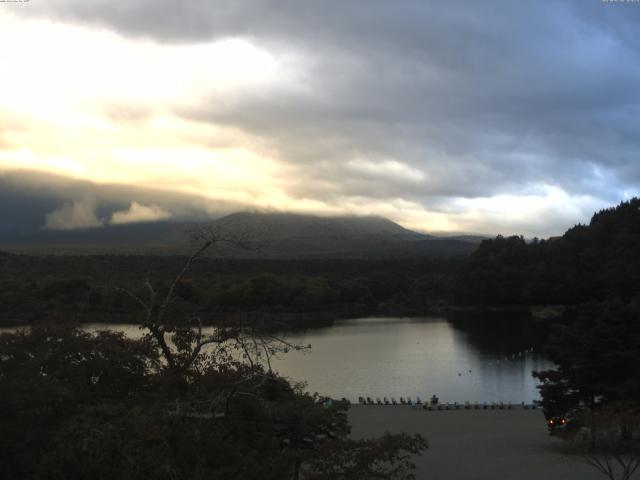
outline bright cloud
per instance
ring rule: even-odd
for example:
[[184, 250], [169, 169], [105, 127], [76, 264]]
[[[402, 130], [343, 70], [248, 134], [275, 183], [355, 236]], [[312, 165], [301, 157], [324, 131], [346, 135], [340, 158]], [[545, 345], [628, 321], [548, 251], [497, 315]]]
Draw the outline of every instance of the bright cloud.
[[45, 229], [54, 230], [70, 230], [99, 227], [104, 223], [96, 217], [96, 206], [94, 201], [87, 200], [73, 202], [53, 211], [46, 215]]
[[144, 205], [134, 201], [127, 210], [114, 212], [111, 217], [109, 223], [114, 224], [123, 224], [145, 222], [150, 222], [164, 220], [172, 217], [171, 213], [156, 205]]
[[[41, 118], [55, 119], [58, 124], [74, 124], [91, 120], [92, 108], [101, 103], [119, 103], [134, 107], [155, 105], [157, 109], [193, 102], [198, 102], [213, 89], [232, 98], [246, 88], [269, 88], [277, 80], [282, 81], [282, 72], [275, 58], [268, 52], [241, 38], [231, 38], [194, 45], [162, 46], [149, 41], [134, 41], [104, 30], [95, 30], [43, 20], [21, 20], [0, 11], [0, 40], [5, 44], [14, 46], [2, 50], [0, 66], [4, 89], [13, 93], [2, 97], [2, 106], [14, 112]], [[93, 123], [99, 124], [101, 119], [94, 116]]]
[[608, 206], [606, 202], [590, 196], [584, 195], [572, 197], [562, 190], [552, 186], [537, 187], [534, 192], [525, 192], [521, 195], [496, 195], [491, 197], [472, 199], [460, 199], [453, 204], [451, 214], [457, 224], [467, 230], [476, 226], [478, 218], [483, 218], [490, 229], [483, 228], [477, 231], [482, 233], [493, 234], [499, 233], [509, 235], [525, 232], [529, 235], [546, 236], [551, 232], [561, 234], [567, 226], [580, 222], [586, 222], [595, 211]]
[[392, 177], [413, 182], [419, 182], [425, 178], [424, 173], [419, 170], [401, 162], [393, 160], [387, 160], [379, 162], [373, 162], [369, 160], [358, 158], [347, 162], [347, 166], [356, 172], [385, 178]]

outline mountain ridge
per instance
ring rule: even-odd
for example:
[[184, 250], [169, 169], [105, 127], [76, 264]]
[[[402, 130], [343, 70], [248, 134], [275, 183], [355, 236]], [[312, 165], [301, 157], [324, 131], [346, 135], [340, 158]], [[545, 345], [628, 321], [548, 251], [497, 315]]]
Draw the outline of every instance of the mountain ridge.
[[187, 246], [190, 228], [206, 227], [230, 232], [242, 230], [254, 239], [267, 245], [259, 252], [244, 252], [225, 249], [221, 252], [225, 255], [236, 256], [291, 258], [307, 258], [311, 257], [344, 258], [378, 257], [389, 258], [456, 256], [466, 255], [475, 249], [476, 243], [464, 239], [448, 238], [439, 238], [407, 229], [387, 218], [376, 216], [324, 216], [283, 212], [262, 212], [240, 211], [219, 218], [210, 222], [187, 223], [166, 221], [116, 225], [104, 225], [99, 227], [73, 230], [42, 230], [35, 235], [15, 236], [9, 242], [6, 234], [0, 234], [0, 244], [13, 244], [14, 252], [17, 244], [27, 244], [34, 248], [38, 245], [66, 245], [66, 253], [76, 247], [81, 251], [94, 246], [102, 252], [112, 246], [121, 250], [130, 244], [137, 252], [144, 251], [145, 246], [168, 249], [166, 253], [177, 252]]

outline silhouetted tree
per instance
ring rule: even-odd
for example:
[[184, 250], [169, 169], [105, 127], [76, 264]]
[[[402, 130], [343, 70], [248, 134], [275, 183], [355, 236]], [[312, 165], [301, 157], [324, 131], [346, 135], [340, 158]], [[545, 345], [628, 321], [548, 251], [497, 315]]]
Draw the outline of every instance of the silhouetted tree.
[[598, 406], [619, 402], [628, 402], [640, 408], [640, 372], [637, 367], [640, 363], [640, 301], [637, 299], [628, 304], [615, 300], [603, 303], [591, 303], [569, 310], [563, 323], [557, 325], [550, 338], [547, 349], [550, 359], [556, 363], [556, 369], [533, 373], [541, 381], [540, 389], [543, 406], [550, 416], [586, 409], [590, 411]]

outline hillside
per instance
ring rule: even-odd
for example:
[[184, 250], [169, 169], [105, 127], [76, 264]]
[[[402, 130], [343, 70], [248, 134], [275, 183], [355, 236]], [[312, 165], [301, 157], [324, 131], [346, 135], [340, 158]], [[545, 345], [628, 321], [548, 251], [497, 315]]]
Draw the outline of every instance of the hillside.
[[411, 231], [387, 219], [380, 217], [359, 217], [355, 216], [327, 217], [282, 213], [237, 212], [207, 223], [169, 222], [170, 221], [111, 225], [94, 228], [58, 231], [43, 230], [20, 237], [0, 235], [0, 243], [7, 250], [29, 253], [59, 253], [72, 254], [123, 253], [176, 254], [185, 252], [189, 244], [189, 230], [195, 227], [209, 226], [215, 229], [232, 232], [242, 231], [262, 245], [258, 251], [251, 252], [228, 249], [222, 251], [223, 256], [278, 258], [365, 258], [458, 257], [469, 254], [476, 248], [478, 243], [464, 239], [435, 237]]
[[617, 206], [595, 213], [588, 225], [577, 225], [567, 231], [562, 237], [528, 243], [521, 237], [500, 237], [482, 242], [476, 251], [468, 259], [458, 276], [455, 294], [456, 302], [460, 304], [485, 304], [494, 305], [517, 304], [561, 304], [570, 305], [616, 297], [626, 301], [640, 291], [640, 199], [634, 198]]
[[432, 238], [431, 236], [417, 233], [407, 229], [385, 218], [376, 216], [342, 216], [326, 217], [286, 213], [237, 212], [226, 216], [214, 221], [211, 225], [227, 228], [241, 227], [258, 232], [266, 239], [274, 240], [287, 238], [332, 237], [346, 237], [376, 235], [391, 235], [400, 238]]
[[438, 257], [462, 256], [470, 253], [478, 245], [456, 239], [438, 238], [406, 229], [387, 219], [380, 217], [358, 217], [354, 216], [336, 217], [325, 217], [284, 213], [261, 213], [241, 212], [224, 217], [212, 223], [215, 228], [247, 231], [264, 241], [263, 249], [255, 255], [279, 258], [359, 258], [367, 257], [382, 258]]

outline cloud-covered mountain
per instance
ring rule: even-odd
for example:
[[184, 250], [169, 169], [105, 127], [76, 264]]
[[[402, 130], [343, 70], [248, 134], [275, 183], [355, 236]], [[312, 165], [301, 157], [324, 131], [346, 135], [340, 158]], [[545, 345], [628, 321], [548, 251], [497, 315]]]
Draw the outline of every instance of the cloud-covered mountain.
[[266, 240], [277, 241], [284, 239], [297, 238], [346, 237], [385, 236], [407, 239], [424, 239], [433, 237], [409, 230], [383, 217], [371, 216], [356, 216], [322, 217], [314, 215], [305, 215], [286, 213], [236, 212], [212, 222], [212, 226], [224, 229], [244, 229], [258, 233]]
[[43, 174], [15, 173], [0, 175], [0, 243], [14, 250], [77, 253], [103, 252], [174, 253], [184, 252], [189, 243], [189, 230], [196, 226], [206, 225], [218, 230], [232, 232], [242, 231], [262, 245], [259, 252], [224, 251], [227, 255], [259, 256], [285, 258], [306, 257], [411, 257], [463, 255], [473, 250], [476, 242], [463, 238], [441, 238], [409, 230], [385, 218], [376, 216], [321, 216], [286, 213], [245, 211], [224, 215], [224, 210], [232, 208], [231, 204], [215, 204], [197, 196], [170, 194], [159, 190], [134, 188], [130, 186], [102, 185]]
[[372, 216], [362, 217], [347, 216], [337, 217], [323, 217], [282, 213], [268, 213], [242, 212], [229, 215], [212, 223], [213, 227], [224, 230], [254, 232], [256, 238], [263, 241], [264, 245], [255, 255], [284, 258], [309, 257], [328, 258], [356, 258], [367, 257], [390, 258], [432, 257], [445, 257], [466, 255], [474, 250], [479, 242], [457, 237], [441, 238], [408, 230], [385, 218]]
[[100, 184], [51, 174], [28, 171], [0, 171], [0, 242], [5, 243], [60, 241], [78, 238], [82, 230], [86, 238], [108, 237], [110, 231], [124, 231], [125, 229], [104, 228], [124, 225], [162, 222], [166, 224], [204, 221], [214, 219], [241, 207], [231, 202], [215, 202], [201, 196], [181, 194], [160, 189], [143, 188], [130, 185]]

